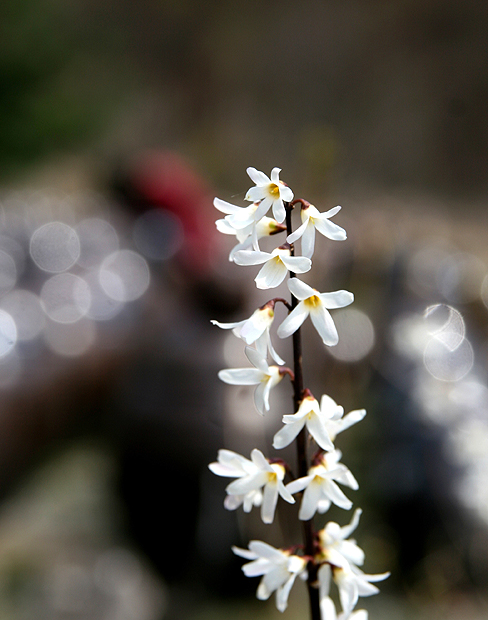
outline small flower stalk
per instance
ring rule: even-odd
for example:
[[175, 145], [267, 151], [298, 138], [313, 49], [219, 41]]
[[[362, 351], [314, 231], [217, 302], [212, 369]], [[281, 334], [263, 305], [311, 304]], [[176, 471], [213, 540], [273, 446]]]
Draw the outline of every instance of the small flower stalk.
[[[251, 206], [239, 207], [215, 197], [214, 206], [226, 216], [216, 221], [217, 229], [224, 234], [235, 236], [238, 242], [229, 255], [229, 260], [241, 266], [261, 266], [254, 282], [259, 290], [273, 289], [286, 281], [292, 299], [274, 298], [267, 300], [248, 317], [233, 323], [211, 322], [221, 329], [233, 331], [234, 335], [244, 341], [249, 367], [224, 369], [219, 372], [219, 378], [227, 384], [254, 386], [254, 402], [257, 413], [268, 416], [271, 411], [270, 391], [287, 378], [292, 384], [294, 413], [283, 414], [277, 422], [272, 447], [278, 451], [294, 443], [296, 447], [296, 462], [293, 467], [276, 457], [271, 458], [254, 448], [249, 459], [231, 450], [219, 450], [217, 460], [208, 466], [214, 474], [233, 479], [226, 485], [224, 507], [229, 510], [243, 509], [246, 513], [259, 508], [262, 521], [271, 525], [280, 501], [297, 505], [297, 518], [302, 525], [303, 539], [291, 549], [278, 549], [262, 541], [252, 540], [247, 549], [233, 548], [235, 554], [248, 561], [241, 568], [247, 577], [261, 577], [256, 594], [258, 599], [265, 600], [275, 593], [277, 610], [286, 611], [290, 590], [298, 578], [306, 582], [309, 594], [311, 620], [367, 620], [367, 611], [355, 609], [360, 597], [367, 597], [379, 592], [375, 583], [388, 577], [389, 573], [371, 575], [363, 572], [364, 552], [350, 536], [358, 526], [361, 510], [357, 507], [349, 524], [343, 526], [331, 521], [320, 526], [316, 522], [334, 505], [346, 511], [354, 506], [349, 493], [358, 489], [358, 481], [342, 461], [342, 452], [334, 445], [338, 435], [364, 418], [366, 410], [357, 408], [344, 416], [344, 409], [328, 395], [322, 395], [319, 402], [304, 384], [300, 328], [308, 316], [324, 345], [335, 346], [340, 338], [334, 323], [333, 311], [353, 303], [354, 295], [347, 291], [320, 292], [296, 276], [311, 271], [316, 231], [333, 242], [346, 240], [346, 230], [329, 220], [341, 210], [338, 206], [322, 213], [305, 199], [295, 199], [292, 191], [280, 178], [280, 168], [273, 168], [269, 177], [253, 167], [246, 170], [254, 185], [245, 195]], [[293, 365], [289, 369], [273, 346], [271, 333], [277, 303], [282, 303], [289, 313], [277, 328], [276, 333], [280, 339], [293, 338]], [[262, 251], [259, 240], [281, 234], [286, 235], [272, 251]], [[292, 230], [292, 211], [298, 206], [302, 225]], [[300, 240], [301, 254], [297, 253], [295, 245]], [[332, 584], [337, 593], [331, 597]], [[335, 598], [341, 607], [336, 609]]]

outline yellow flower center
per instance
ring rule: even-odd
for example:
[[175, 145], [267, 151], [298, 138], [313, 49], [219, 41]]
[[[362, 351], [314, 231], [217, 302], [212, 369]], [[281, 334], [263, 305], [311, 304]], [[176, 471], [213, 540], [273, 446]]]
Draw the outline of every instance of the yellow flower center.
[[314, 308], [320, 305], [321, 302], [319, 297], [316, 295], [314, 295], [304, 300], [305, 304], [310, 306]]
[[273, 183], [269, 185], [269, 193], [274, 197], [279, 197], [279, 186]]

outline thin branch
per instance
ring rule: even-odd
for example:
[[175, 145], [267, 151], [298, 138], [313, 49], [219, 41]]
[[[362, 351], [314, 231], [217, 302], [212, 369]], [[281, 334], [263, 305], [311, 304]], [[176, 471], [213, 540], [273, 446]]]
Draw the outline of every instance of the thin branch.
[[[293, 344], [294, 378], [293, 382], [294, 392], [293, 396], [294, 406], [294, 411], [297, 411], [303, 398], [304, 386], [303, 380], [301, 332], [299, 327], [293, 334]], [[319, 593], [316, 586], [317, 574], [317, 568], [311, 559], [308, 563], [308, 578], [307, 582], [310, 604], [311, 620], [320, 620], [321, 616], [320, 612]], [[308, 474], [309, 464], [307, 454], [307, 434], [305, 426], [296, 438], [297, 456], [297, 465], [299, 478]], [[304, 549], [304, 554], [312, 559], [315, 555], [315, 535], [313, 527], [313, 520], [303, 521]], [[293, 232], [291, 218], [294, 204], [300, 203], [303, 205], [306, 201], [298, 199], [286, 205], [286, 216], [287, 236]], [[291, 311], [297, 306], [298, 300], [292, 294], [291, 305]], [[294, 257], [294, 247], [291, 243], [290, 252]], [[294, 273], [290, 272], [290, 278], [295, 277]]]

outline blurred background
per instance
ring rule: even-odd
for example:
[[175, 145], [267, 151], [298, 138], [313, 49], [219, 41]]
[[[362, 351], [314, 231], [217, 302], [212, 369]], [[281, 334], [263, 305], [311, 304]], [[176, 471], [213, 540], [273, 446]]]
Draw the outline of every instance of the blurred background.
[[[324, 211], [340, 203], [344, 208], [333, 220], [349, 231], [346, 243], [318, 240], [310, 283], [321, 291], [344, 288], [355, 292], [355, 305], [333, 314], [341, 337], [338, 347], [325, 350], [305, 324], [305, 381], [318, 398], [325, 391], [348, 410], [367, 407], [367, 418], [337, 441], [361, 488], [347, 495], [365, 510], [356, 537], [366, 553], [368, 573], [393, 571], [379, 596], [361, 600], [372, 618], [488, 619], [488, 307], [487, 188], [488, 5], [476, 0], [273, 1], [121, 0], [3, 0], [0, 13], [0, 618], [7, 620], [188, 620], [280, 617], [273, 604], [254, 601], [255, 580], [245, 579], [229, 547], [258, 537], [276, 545], [296, 542], [296, 512], [286, 506], [273, 529], [262, 525], [257, 514], [229, 513], [222, 508], [225, 483], [206, 468], [222, 446], [246, 454], [255, 446], [268, 453], [282, 413], [291, 413], [291, 389], [283, 384], [272, 396], [273, 411], [263, 421], [252, 407], [252, 390], [219, 384], [218, 369], [245, 364], [242, 343], [209, 323], [243, 319], [269, 298], [253, 288], [254, 268], [239, 268], [226, 260], [233, 241], [215, 234], [213, 196], [241, 205], [251, 183], [244, 170], [250, 165], [268, 173], [276, 165], [292, 189]], [[304, 618], [305, 595], [300, 583], [292, 591], [287, 618]], [[350, 514], [331, 510], [330, 518], [348, 524]], [[281, 355], [289, 354], [286, 341], [276, 343]]]

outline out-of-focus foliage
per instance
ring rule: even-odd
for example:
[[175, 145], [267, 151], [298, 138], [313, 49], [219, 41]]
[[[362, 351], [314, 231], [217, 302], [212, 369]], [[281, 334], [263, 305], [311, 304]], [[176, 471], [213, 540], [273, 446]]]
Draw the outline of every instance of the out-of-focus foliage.
[[67, 3], [56, 0], [5, 0], [0, 8], [0, 170], [3, 175], [54, 150], [81, 145], [94, 135], [101, 123], [108, 104], [106, 92], [100, 92], [99, 79], [90, 84], [89, 66], [83, 59], [83, 40], [80, 28], [80, 5], [76, 3]]

